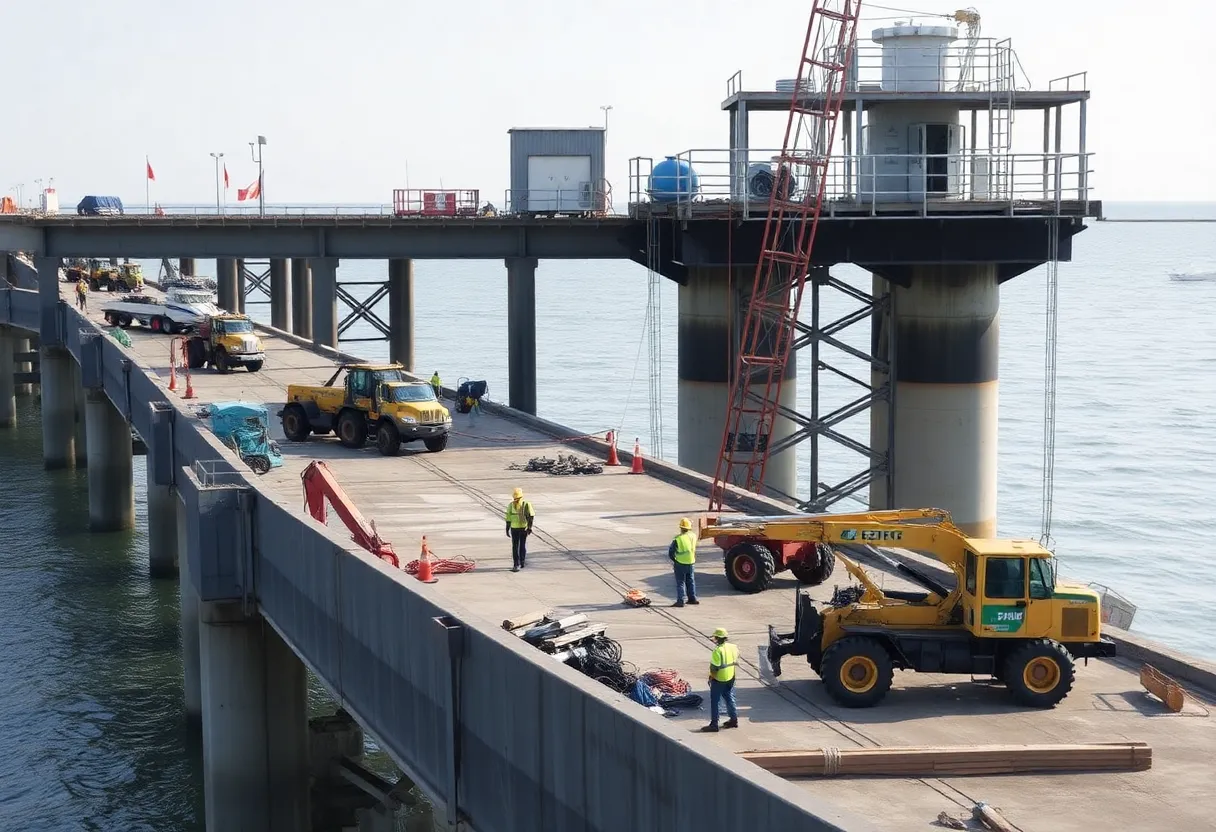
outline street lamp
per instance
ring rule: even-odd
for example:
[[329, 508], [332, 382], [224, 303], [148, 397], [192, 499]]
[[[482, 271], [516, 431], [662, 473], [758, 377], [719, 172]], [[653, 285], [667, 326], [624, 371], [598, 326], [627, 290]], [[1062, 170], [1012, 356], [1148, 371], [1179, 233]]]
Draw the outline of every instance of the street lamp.
[[[250, 142], [251, 157], [258, 165], [259, 174], [258, 179], [259, 215], [264, 217], [264, 187], [263, 176], [262, 149], [267, 143], [265, 136], [258, 134], [256, 142]], [[257, 148], [255, 154], [255, 143]]]
[[609, 123], [609, 112], [613, 109], [613, 105], [601, 105], [600, 108], [604, 114], [604, 127], [605, 133], [608, 129]]
[[[607, 167], [607, 136], [609, 121], [609, 112], [613, 109], [613, 105], [601, 105], [600, 108], [603, 112], [604, 116], [604, 147], [603, 151], [604, 155], [604, 163], [606, 169]], [[604, 191], [605, 203], [607, 200], [607, 188], [605, 184]], [[606, 208], [611, 211], [611, 206], [607, 204]]]
[[220, 169], [220, 161], [225, 154], [221, 152], [213, 152], [209, 154], [215, 161], [216, 204], [217, 208], [217, 214], [222, 213], [221, 204]]

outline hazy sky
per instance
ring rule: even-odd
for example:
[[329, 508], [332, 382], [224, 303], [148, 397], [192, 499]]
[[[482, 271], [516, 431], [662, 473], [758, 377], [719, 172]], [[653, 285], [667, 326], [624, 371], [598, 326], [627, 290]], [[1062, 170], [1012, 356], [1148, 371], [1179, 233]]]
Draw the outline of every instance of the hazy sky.
[[[189, 3], [172, 0], [39, 0], [4, 3], [0, 23], [4, 34], [6, 126], [0, 158], [0, 193], [21, 181], [29, 199], [36, 178], [53, 177], [65, 205], [86, 193], [113, 194], [142, 205], [145, 153], [156, 171], [151, 198], [165, 204], [215, 200], [213, 151], [224, 151], [234, 190], [257, 179], [246, 142], [265, 134], [266, 198], [273, 203], [390, 202], [393, 187], [414, 187], [476, 188], [498, 205], [508, 184], [508, 128], [519, 126], [577, 127], [602, 124], [601, 105], [610, 104], [609, 177], [617, 203], [628, 198], [628, 157], [727, 147], [728, 125], [720, 106], [728, 77], [741, 68], [746, 89], [767, 88], [795, 71], [810, 2], [694, 0], [588, 2], [584, 0], [440, 1], [217, 0]], [[1210, 39], [1211, 6], [1199, 0], [990, 0], [978, 3], [985, 37], [1010, 38], [1036, 89], [1054, 77], [1087, 70], [1092, 91], [1088, 132], [1098, 197], [1109, 200], [1216, 200], [1216, 154], [1209, 152], [1216, 119], [1207, 89], [1216, 73], [1216, 53]], [[752, 146], [778, 146], [783, 122], [777, 115], [752, 118]], [[1027, 115], [1014, 128], [1016, 148], [1036, 153], [1043, 133], [1037, 115]], [[949, 14], [957, 5], [914, 0], [884, 0], [882, 6]], [[1203, 149], [1178, 152], [1162, 131], [1198, 138]], [[891, 18], [898, 13], [863, 3], [863, 16]], [[862, 21], [861, 38], [889, 21]]]

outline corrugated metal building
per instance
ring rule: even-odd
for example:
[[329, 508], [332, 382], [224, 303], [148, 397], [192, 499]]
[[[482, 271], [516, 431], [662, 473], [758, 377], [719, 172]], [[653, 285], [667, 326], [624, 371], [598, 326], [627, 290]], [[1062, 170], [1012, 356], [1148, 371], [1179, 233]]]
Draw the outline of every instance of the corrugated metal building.
[[508, 210], [513, 212], [578, 214], [605, 210], [605, 129], [600, 127], [577, 129], [514, 128], [510, 130], [510, 188]]

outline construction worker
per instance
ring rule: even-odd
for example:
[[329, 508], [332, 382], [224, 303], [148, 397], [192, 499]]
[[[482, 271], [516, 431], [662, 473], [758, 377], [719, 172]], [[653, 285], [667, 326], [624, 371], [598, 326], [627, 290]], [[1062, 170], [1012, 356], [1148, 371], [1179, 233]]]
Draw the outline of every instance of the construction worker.
[[75, 286], [77, 304], [78, 308], [83, 311], [87, 310], [87, 303], [88, 285], [83, 277], [77, 280], [76, 287]]
[[685, 607], [685, 590], [687, 589], [688, 604], [695, 605], [699, 604], [696, 594], [695, 579], [695, 558], [698, 539], [688, 518], [682, 518], [679, 522], [679, 532], [669, 546], [668, 555], [673, 564], [676, 586], [676, 600], [671, 607]]
[[735, 670], [739, 654], [737, 646], [728, 642], [728, 631], [720, 627], [713, 632], [712, 638], [716, 645], [711, 654], [709, 674], [711, 717], [710, 723], [702, 728], [702, 732], [719, 732], [719, 699], [724, 699], [729, 719], [721, 726], [728, 729], [738, 727], [737, 712], [734, 692], [735, 680]]
[[531, 503], [523, 498], [523, 490], [515, 487], [512, 500], [508, 505], [505, 512], [506, 532], [512, 543], [513, 572], [517, 572], [526, 566], [526, 540], [532, 531], [535, 514]]
[[430, 380], [430, 384], [432, 387], [436, 397], [436, 399], [442, 399], [442, 385], [440, 377], [437, 370], [433, 374]]

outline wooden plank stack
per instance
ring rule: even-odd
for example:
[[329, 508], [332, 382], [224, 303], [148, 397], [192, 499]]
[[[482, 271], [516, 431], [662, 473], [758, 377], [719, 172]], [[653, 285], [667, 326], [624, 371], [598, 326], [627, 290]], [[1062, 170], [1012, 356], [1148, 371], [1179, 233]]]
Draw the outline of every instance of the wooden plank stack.
[[844, 775], [922, 777], [1066, 772], [1141, 771], [1151, 769], [1152, 749], [1146, 742], [1120, 743], [968, 746], [958, 747], [933, 746], [844, 749], [829, 747], [807, 750], [742, 752], [740, 756], [779, 776], [804, 777]]
[[569, 657], [570, 653], [591, 639], [604, 635], [607, 625], [589, 622], [586, 616], [581, 614], [560, 618], [549, 611], [541, 610], [502, 621], [503, 628], [544, 652]]

